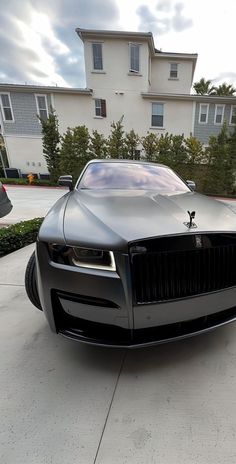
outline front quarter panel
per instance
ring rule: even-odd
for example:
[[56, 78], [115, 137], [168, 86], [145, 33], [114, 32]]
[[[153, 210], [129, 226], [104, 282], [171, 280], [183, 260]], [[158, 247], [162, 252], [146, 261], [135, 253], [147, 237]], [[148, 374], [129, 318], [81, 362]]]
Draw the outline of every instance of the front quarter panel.
[[40, 228], [38, 237], [39, 241], [47, 242], [61, 243], [65, 243], [64, 230], [64, 218], [65, 210], [70, 194], [68, 193], [58, 200], [49, 211], [46, 216]]

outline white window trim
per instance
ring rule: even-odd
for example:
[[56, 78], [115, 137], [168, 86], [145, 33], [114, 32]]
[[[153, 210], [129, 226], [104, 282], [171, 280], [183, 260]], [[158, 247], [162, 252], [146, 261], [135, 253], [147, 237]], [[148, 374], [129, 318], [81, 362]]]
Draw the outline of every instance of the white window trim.
[[229, 124], [229, 125], [234, 126], [236, 125], [236, 124], [231, 122], [233, 112], [233, 108], [236, 108], [236, 105], [231, 105], [230, 117]]
[[[225, 106], [224, 104], [215, 104], [215, 112], [214, 121], [214, 125], [219, 125], [217, 126], [223, 125], [224, 118]], [[222, 115], [222, 119], [221, 123], [217, 123], [216, 121], [217, 111], [217, 107], [223, 107]]]
[[13, 110], [11, 101], [11, 97], [9, 92], [0, 92], [0, 96], [2, 95], [8, 95], [9, 99], [10, 107], [12, 115], [12, 120], [6, 120], [5, 117], [4, 111], [3, 107], [4, 108], [2, 104], [2, 98], [0, 97], [0, 103], [2, 114], [3, 119], [4, 123], [13, 123], [15, 122]]
[[[199, 115], [198, 122], [199, 124], [203, 124], [204, 125], [208, 123], [209, 106], [209, 104], [205, 103], [204, 103], [200, 103], [199, 111]], [[201, 111], [201, 107], [203, 106], [207, 106], [206, 121], [204, 122], [200, 121]]]
[[102, 113], [102, 100], [105, 100], [105, 107], [106, 105], [106, 99], [104, 98], [99, 98], [95, 97], [97, 98], [93, 98], [94, 104], [94, 109], [95, 113], [93, 117], [95, 119], [105, 119], [106, 117], [107, 116], [97, 115], [96, 114], [96, 100], [99, 100], [100, 102], [100, 109]]
[[[169, 80], [179, 80], [179, 63], [177, 62], [169, 62], [170, 66], [169, 76]], [[171, 65], [173, 64], [177, 65], [177, 75], [176, 77], [172, 77], [171, 74]]]
[[[96, 108], [99, 108], [100, 108], [100, 112], [101, 112], [101, 100], [103, 99], [99, 98], [95, 98], [93, 99], [94, 101], [94, 105], [95, 113], [94, 118], [100, 118], [98, 119], [102, 118], [102, 119], [104, 118], [100, 115], [96, 115]], [[96, 100], [100, 101], [100, 106], [98, 107], [98, 106], [96, 107]]]
[[158, 104], [163, 105], [163, 126], [152, 126], [152, 125], [150, 126], [152, 130], [153, 129], [164, 129], [164, 107], [165, 103], [161, 101], [152, 101], [151, 104], [151, 121], [152, 119], [152, 115], [153, 117], [152, 110], [152, 105], [154, 104]]
[[[37, 115], [40, 117], [38, 102], [37, 97], [45, 97], [46, 105], [47, 117], [49, 117], [48, 105], [47, 98], [47, 94], [35, 94], [36, 105], [37, 111]], [[39, 124], [41, 124], [40, 120], [38, 119]]]
[[[128, 43], [129, 49], [129, 70], [128, 75], [132, 75], [141, 76], [141, 67], [140, 52], [141, 48], [140, 48], [142, 44], [134, 42], [130, 42]], [[134, 45], [139, 47], [139, 71], [131, 70], [131, 45]]]
[[[91, 48], [92, 54], [91, 52], [92, 62], [92, 71], [90, 72], [97, 73], [101, 73], [101, 74], [105, 73], [104, 70], [104, 54], [103, 49], [104, 51], [104, 45], [103, 47], [104, 42], [98, 41], [91, 41]], [[95, 69], [94, 66], [93, 48], [93, 47], [93, 44], [101, 44], [102, 58], [102, 69]]]

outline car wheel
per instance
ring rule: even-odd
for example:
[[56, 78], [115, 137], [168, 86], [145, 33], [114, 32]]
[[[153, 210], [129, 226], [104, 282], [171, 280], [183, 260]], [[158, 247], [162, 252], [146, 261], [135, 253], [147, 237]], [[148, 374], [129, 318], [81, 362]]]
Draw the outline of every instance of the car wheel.
[[25, 274], [25, 287], [28, 297], [33, 305], [40, 310], [42, 310], [42, 309], [38, 293], [36, 277], [36, 268], [35, 251], [31, 256], [28, 262]]

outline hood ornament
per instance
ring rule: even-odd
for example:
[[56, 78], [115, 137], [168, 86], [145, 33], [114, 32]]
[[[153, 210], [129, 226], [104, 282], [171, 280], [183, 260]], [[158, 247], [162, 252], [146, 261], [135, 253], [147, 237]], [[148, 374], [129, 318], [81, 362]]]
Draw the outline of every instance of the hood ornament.
[[197, 226], [193, 221], [193, 220], [195, 217], [195, 211], [189, 212], [191, 211], [187, 211], [187, 212], [189, 216], [189, 222], [184, 222], [184, 225], [190, 229], [193, 228], [197, 228]]

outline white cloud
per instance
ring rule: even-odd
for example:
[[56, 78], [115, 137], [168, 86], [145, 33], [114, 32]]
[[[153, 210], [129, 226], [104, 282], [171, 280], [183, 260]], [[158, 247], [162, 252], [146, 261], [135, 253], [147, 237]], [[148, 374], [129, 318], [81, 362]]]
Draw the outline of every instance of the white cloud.
[[154, 33], [155, 45], [165, 51], [198, 53], [199, 57], [195, 75], [195, 81], [202, 77], [219, 80], [225, 80], [236, 85], [236, 77], [234, 43], [233, 37], [235, 25], [236, 9], [236, 0], [226, 0], [222, 3], [211, 0], [198, 1], [194, 0], [129, 0], [128, 5], [126, 0], [53, 0], [8, 0], [4, 5], [0, 17], [0, 81], [11, 82], [32, 82], [44, 84], [72, 85], [77, 86], [84, 85], [84, 70], [83, 47], [74, 30], [77, 26], [82, 27], [138, 31], [140, 26], [140, 16], [136, 13], [141, 6], [145, 6], [146, 20], [142, 24]]
[[[47, 84], [51, 83], [63, 86], [69, 85], [62, 76], [57, 73], [55, 63], [53, 57], [53, 52], [62, 55], [67, 55], [69, 51], [68, 47], [55, 36], [49, 18], [45, 15], [32, 10], [31, 15], [31, 20], [26, 24], [23, 20], [15, 19], [15, 23], [21, 34], [22, 40], [21, 47], [32, 51], [37, 54], [37, 60], [34, 64], [35, 70], [41, 70], [46, 72], [46, 76], [41, 77], [36, 73], [35, 75], [33, 71], [27, 73], [30, 81], [36, 81], [40, 84]], [[43, 45], [46, 40], [47, 42], [47, 48]]]
[[[160, 29], [154, 26], [154, 36], [156, 48], [160, 48], [164, 51], [198, 53], [198, 59], [194, 81], [198, 80], [202, 77], [213, 79], [217, 78], [223, 74], [229, 77], [224, 79], [236, 86], [236, 77], [233, 72], [236, 72], [234, 44], [233, 36], [235, 27], [236, 8], [236, 4], [235, 0], [224, 0], [224, 2], [213, 2], [213, 0], [205, 0], [201, 2], [194, 0], [130, 0], [129, 5], [129, 14], [127, 14], [127, 0], [119, 0], [120, 18], [119, 28], [126, 30], [138, 30], [140, 18], [136, 13], [138, 9], [141, 5], [145, 5], [156, 19]], [[170, 23], [173, 19], [175, 8], [177, 4], [181, 4], [180, 13], [187, 21], [191, 20], [191, 26], [180, 31], [175, 30], [171, 27], [167, 28], [164, 20], [169, 19]]]

